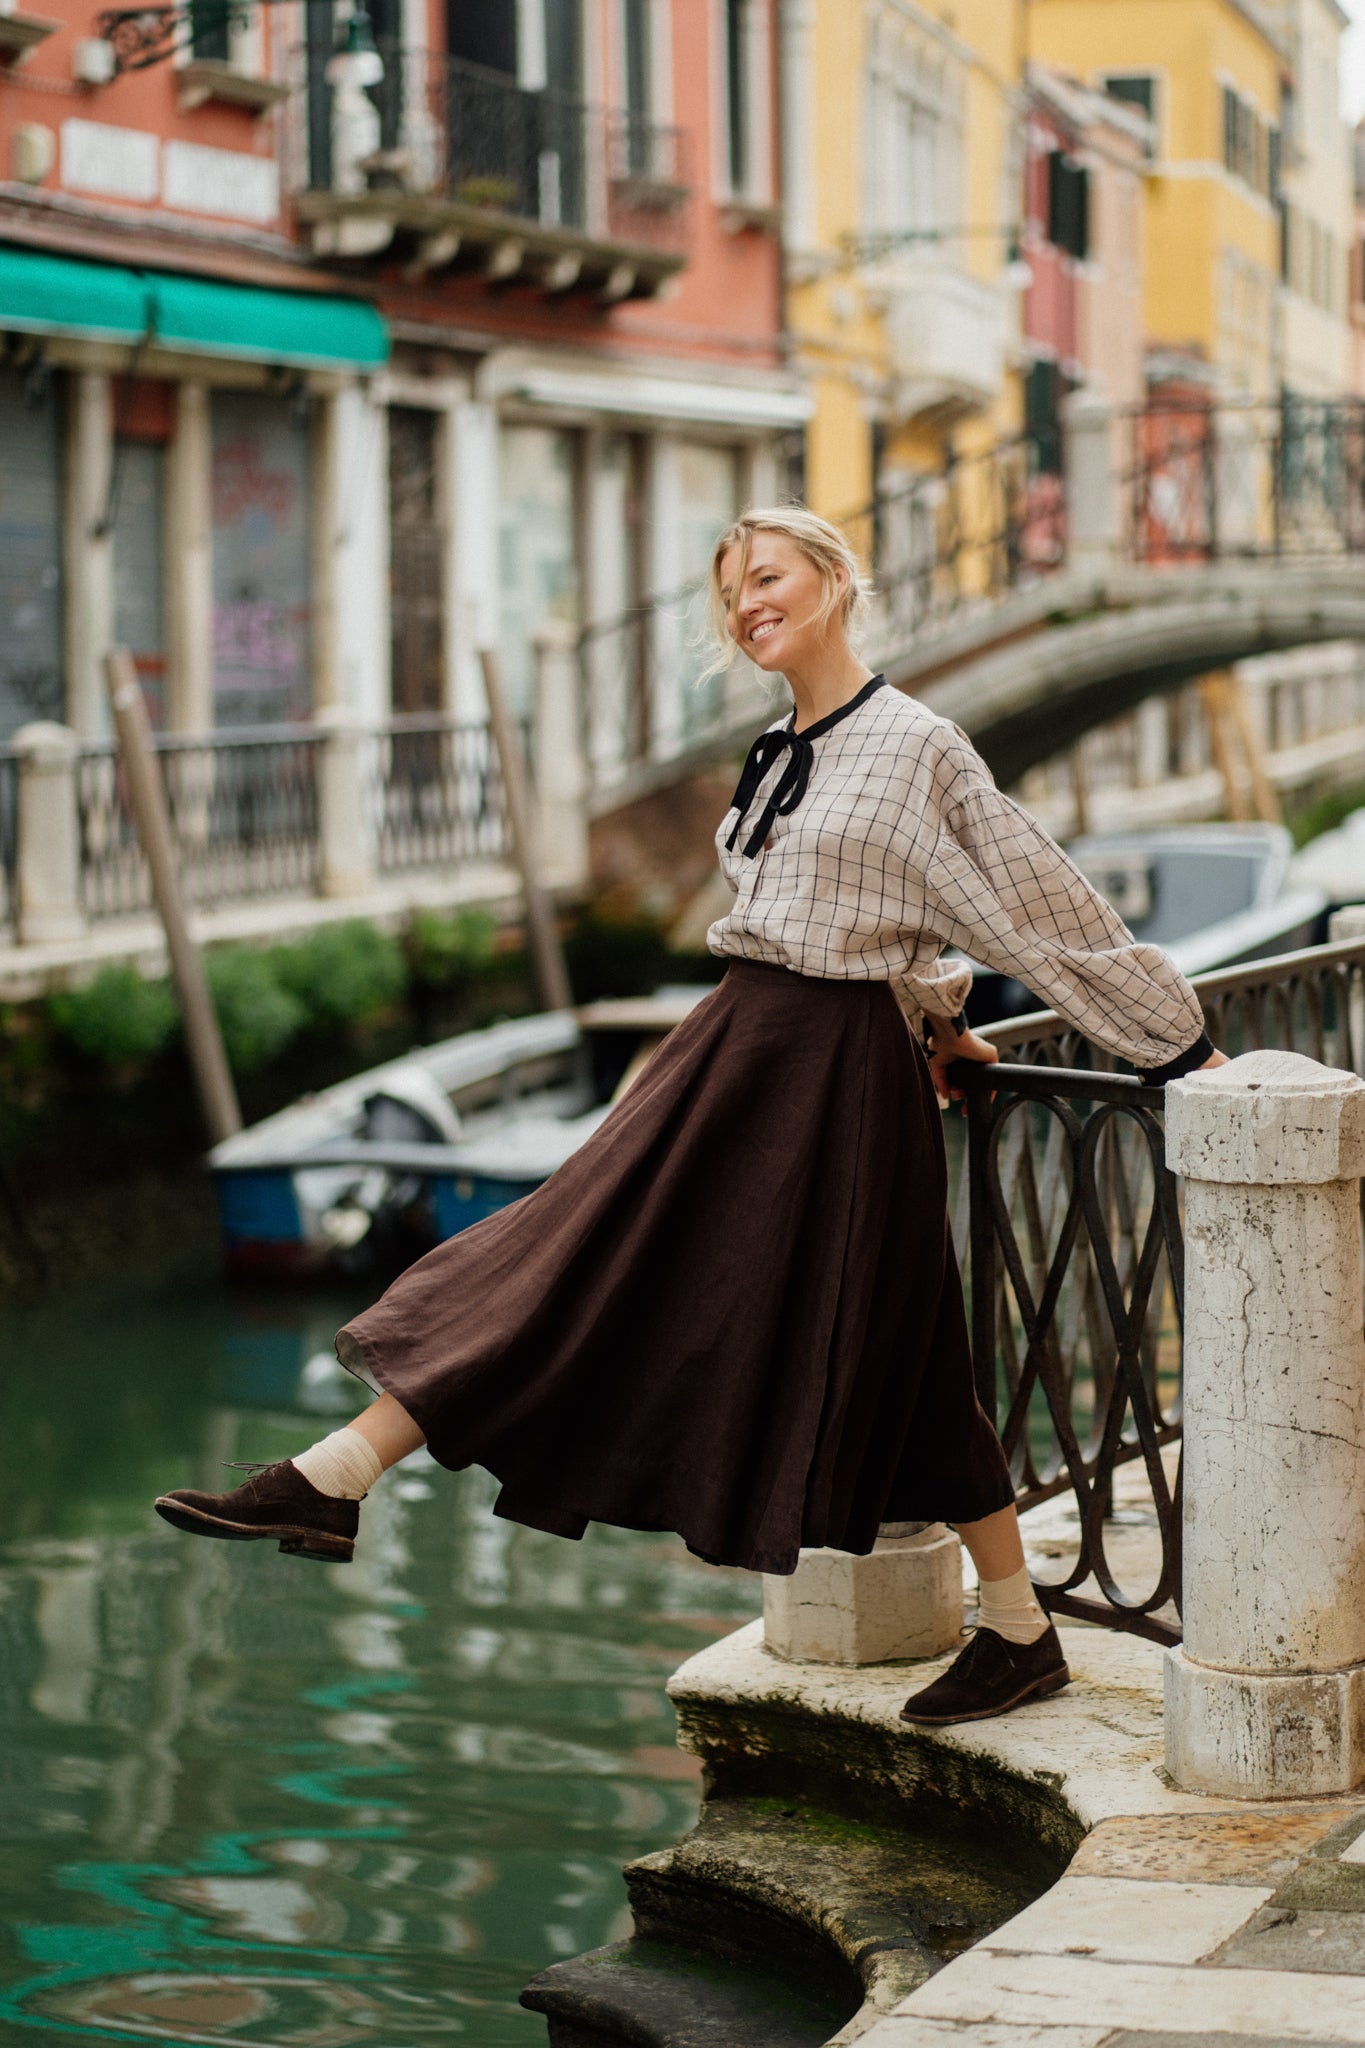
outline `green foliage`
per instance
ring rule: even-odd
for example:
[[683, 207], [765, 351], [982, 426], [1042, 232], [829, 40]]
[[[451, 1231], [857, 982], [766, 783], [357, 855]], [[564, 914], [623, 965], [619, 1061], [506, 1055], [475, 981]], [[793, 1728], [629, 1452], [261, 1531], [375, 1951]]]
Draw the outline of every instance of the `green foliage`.
[[280, 981], [274, 956], [242, 947], [210, 952], [205, 959], [206, 976], [223, 1035], [228, 1061], [236, 1074], [251, 1074], [280, 1053], [308, 1021], [305, 1007]]
[[1365, 806], [1365, 789], [1357, 784], [1347, 789], [1328, 793], [1287, 818], [1296, 846], [1301, 847], [1324, 832], [1335, 829], [1354, 811]]
[[419, 910], [412, 918], [407, 935], [407, 954], [413, 980], [430, 989], [449, 989], [467, 982], [491, 965], [496, 950], [497, 920], [486, 910], [469, 908], [447, 915], [430, 910]]
[[146, 980], [129, 966], [108, 966], [87, 987], [53, 994], [47, 1005], [49, 1019], [57, 1034], [81, 1053], [113, 1067], [150, 1059], [167, 1044], [179, 1021], [176, 1001], [167, 982]]
[[565, 939], [565, 955], [576, 1001], [587, 1002], [604, 997], [624, 997], [648, 993], [663, 980], [676, 979], [675, 963], [667, 948], [665, 926], [658, 920], [639, 913], [615, 913], [598, 906], [584, 909]]
[[400, 942], [366, 921], [319, 928], [295, 946], [276, 948], [269, 957], [278, 985], [298, 1006], [309, 1025], [331, 1028], [369, 1017], [391, 1006], [402, 996], [406, 981], [406, 967]]

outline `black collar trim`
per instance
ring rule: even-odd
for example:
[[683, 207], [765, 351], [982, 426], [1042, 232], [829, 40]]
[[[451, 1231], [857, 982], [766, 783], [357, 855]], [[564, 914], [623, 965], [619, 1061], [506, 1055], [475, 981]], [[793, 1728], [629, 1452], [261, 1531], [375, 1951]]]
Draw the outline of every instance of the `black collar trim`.
[[870, 698], [872, 694], [885, 685], [886, 677], [880, 673], [873, 676], [851, 699], [798, 733], [795, 726], [796, 712], [794, 708], [785, 729], [799, 738], [812, 740], [822, 736], [851, 714]]

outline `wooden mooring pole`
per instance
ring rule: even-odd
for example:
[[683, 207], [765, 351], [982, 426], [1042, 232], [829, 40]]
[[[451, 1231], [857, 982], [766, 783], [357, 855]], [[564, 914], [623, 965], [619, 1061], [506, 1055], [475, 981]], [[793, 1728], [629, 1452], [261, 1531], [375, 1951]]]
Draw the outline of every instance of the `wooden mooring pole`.
[[106, 655], [105, 668], [117, 741], [127, 783], [128, 797], [150, 873], [154, 900], [165, 932], [172, 976], [181, 1008], [187, 1047], [209, 1136], [214, 1144], [242, 1130], [242, 1116], [198, 948], [191, 937], [180, 887], [175, 846], [163, 790], [154, 755], [150, 725], [131, 655], [118, 647]]
[[507, 806], [514, 861], [520, 873], [525, 901], [529, 947], [540, 1001], [550, 1010], [570, 1009], [573, 998], [564, 955], [557, 931], [552, 905], [537, 872], [525, 763], [516, 727], [507, 705], [497, 652], [485, 648], [480, 655], [490, 720]]

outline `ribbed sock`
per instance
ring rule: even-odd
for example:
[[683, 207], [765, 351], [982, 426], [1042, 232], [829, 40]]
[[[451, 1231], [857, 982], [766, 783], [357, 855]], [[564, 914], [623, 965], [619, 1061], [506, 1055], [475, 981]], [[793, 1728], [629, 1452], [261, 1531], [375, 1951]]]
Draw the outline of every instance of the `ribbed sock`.
[[980, 1627], [989, 1629], [1011, 1643], [1025, 1645], [1035, 1642], [1045, 1633], [1049, 1625], [1049, 1618], [1034, 1596], [1027, 1567], [1023, 1567], [1002, 1580], [980, 1580], [978, 1622]]
[[384, 1468], [380, 1458], [364, 1436], [349, 1426], [335, 1431], [292, 1460], [293, 1465], [319, 1492], [335, 1498], [361, 1500], [382, 1475]]

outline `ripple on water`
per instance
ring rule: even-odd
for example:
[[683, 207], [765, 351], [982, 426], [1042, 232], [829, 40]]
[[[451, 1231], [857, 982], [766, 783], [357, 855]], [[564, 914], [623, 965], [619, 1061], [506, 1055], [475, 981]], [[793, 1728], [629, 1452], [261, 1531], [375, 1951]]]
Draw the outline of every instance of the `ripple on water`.
[[418, 2048], [445, 2040], [495, 2048], [543, 2042], [543, 2021], [517, 2008], [519, 1987], [544, 1964], [620, 1937], [627, 1927], [621, 1861], [677, 1839], [696, 1815], [695, 1776], [676, 1748], [662, 1680], [684, 1656], [755, 1611], [755, 1582], [705, 1568], [671, 1540], [596, 1529], [577, 1546], [497, 1520], [485, 1474], [444, 1475], [421, 1454], [371, 1497], [354, 1566], [318, 1568], [254, 1547], [194, 1542], [156, 1523], [147, 1503], [168, 1485], [216, 1484], [223, 1459], [284, 1456], [315, 1438], [316, 1360], [356, 1302], [235, 1296], [208, 1290], [191, 1297], [134, 1295], [0, 1314], [0, 1874], [0, 2036], [289, 2048]]

